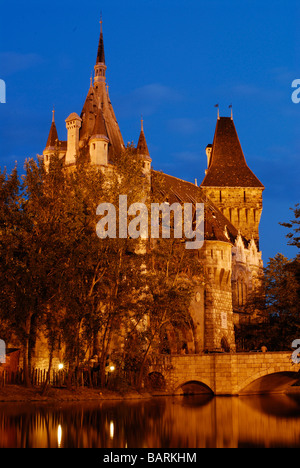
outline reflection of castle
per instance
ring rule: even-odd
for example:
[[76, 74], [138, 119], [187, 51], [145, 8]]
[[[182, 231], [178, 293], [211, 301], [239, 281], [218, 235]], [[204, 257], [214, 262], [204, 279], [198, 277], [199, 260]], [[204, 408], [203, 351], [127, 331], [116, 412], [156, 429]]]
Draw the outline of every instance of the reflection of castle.
[[[213, 143], [206, 148], [208, 167], [203, 181], [200, 186], [163, 174], [164, 181], [168, 191], [168, 202], [194, 203], [205, 202], [205, 242], [201, 252], [205, 267], [207, 280], [205, 286], [197, 288], [190, 309], [194, 324], [194, 329], [187, 338], [188, 351], [193, 353], [205, 350], [235, 349], [234, 326], [240, 319], [239, 309], [245, 302], [248, 293], [253, 287], [262, 266], [258, 229], [262, 210], [262, 196], [263, 186], [246, 164], [233, 120], [232, 117], [218, 117]], [[106, 81], [106, 69], [102, 25], [101, 30], [94, 79], [90, 86], [81, 114], [71, 113], [66, 120], [67, 134], [67, 141], [59, 141], [53, 114], [53, 119], [46, 147], [43, 153], [45, 164], [57, 149], [66, 167], [74, 165], [77, 158], [104, 169], [112, 167], [114, 161], [125, 147], [109, 96]], [[144, 160], [144, 171], [149, 177], [152, 187], [156, 185], [156, 172], [151, 167], [151, 160], [142, 126], [136, 150]]]

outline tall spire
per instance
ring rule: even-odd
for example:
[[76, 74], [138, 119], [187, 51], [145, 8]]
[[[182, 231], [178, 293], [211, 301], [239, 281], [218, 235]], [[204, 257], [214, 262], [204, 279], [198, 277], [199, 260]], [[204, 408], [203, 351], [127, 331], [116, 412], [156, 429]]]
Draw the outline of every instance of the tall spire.
[[105, 62], [104, 41], [103, 36], [102, 19], [102, 15], [101, 13], [100, 26], [100, 35], [98, 49], [96, 63], [95, 68], [94, 66], [95, 72], [95, 83], [101, 83], [99, 82], [105, 83], [106, 78], [105, 77], [105, 73], [107, 66], [106, 68]]
[[102, 18], [102, 14], [101, 12], [100, 23], [100, 35], [98, 49], [97, 58], [96, 63], [104, 63], [105, 65], [105, 59], [104, 46], [103, 33], [102, 22], [103, 24]]

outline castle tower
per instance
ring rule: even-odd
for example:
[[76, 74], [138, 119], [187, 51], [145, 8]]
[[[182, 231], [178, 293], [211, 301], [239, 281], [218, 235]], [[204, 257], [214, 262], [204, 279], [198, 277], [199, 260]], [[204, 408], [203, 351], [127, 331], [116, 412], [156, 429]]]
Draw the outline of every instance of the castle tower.
[[108, 86], [106, 82], [106, 72], [107, 68], [105, 58], [103, 32], [101, 19], [100, 35], [96, 61], [94, 68], [94, 83], [91, 82], [87, 97], [84, 104], [81, 115], [82, 121], [82, 126], [80, 132], [80, 147], [83, 147], [94, 133], [94, 127], [95, 127], [98, 114], [102, 114], [98, 119], [104, 119], [106, 131], [106, 135], [109, 140], [108, 149], [108, 162], [114, 162], [114, 161], [125, 147], [120, 129], [110, 100], [108, 90]]
[[240, 143], [233, 120], [232, 116], [230, 117], [219, 117], [216, 126], [213, 144], [207, 146], [206, 150], [208, 161], [208, 166], [205, 177], [201, 185], [202, 189], [227, 218], [243, 236], [249, 240], [253, 238], [259, 248], [259, 226], [262, 210], [262, 193], [264, 189], [263, 185], [253, 173], [247, 165]]
[[78, 154], [79, 144], [79, 130], [81, 126], [82, 119], [75, 113], [72, 113], [66, 120], [66, 127], [68, 132], [67, 141], [67, 150], [65, 160], [65, 165], [73, 164], [76, 162], [76, 158]]

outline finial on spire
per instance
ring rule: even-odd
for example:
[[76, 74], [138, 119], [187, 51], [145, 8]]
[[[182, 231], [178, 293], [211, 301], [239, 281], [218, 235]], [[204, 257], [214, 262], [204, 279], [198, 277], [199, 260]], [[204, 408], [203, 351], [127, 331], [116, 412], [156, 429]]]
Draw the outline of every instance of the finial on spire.
[[52, 123], [56, 122], [55, 121], [55, 109], [53, 105], [52, 116]]
[[218, 119], [220, 118], [219, 111], [219, 104], [216, 104], [215, 107], [218, 108], [218, 115], [217, 113]]
[[105, 64], [104, 44], [103, 37], [103, 33], [102, 22], [103, 24], [102, 17], [102, 13], [101, 11], [100, 20], [100, 36], [98, 48], [97, 59], [96, 64], [101, 63]]
[[229, 105], [229, 107], [231, 110], [231, 120], [233, 120], [233, 113], [232, 109], [232, 105], [233, 104]]
[[143, 131], [143, 117], [141, 114], [141, 131]]

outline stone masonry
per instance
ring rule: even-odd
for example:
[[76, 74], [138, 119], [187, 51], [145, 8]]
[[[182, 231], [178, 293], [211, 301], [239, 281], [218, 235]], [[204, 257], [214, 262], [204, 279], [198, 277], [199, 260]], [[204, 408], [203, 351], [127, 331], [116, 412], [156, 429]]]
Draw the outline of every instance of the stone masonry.
[[216, 395], [238, 395], [242, 394], [283, 392], [289, 386], [299, 380], [299, 373], [300, 367], [292, 362], [290, 352], [268, 352], [264, 353], [236, 353], [210, 354], [160, 357], [151, 367], [150, 372], [159, 372], [164, 377], [167, 393], [177, 394], [182, 392], [181, 387], [189, 382], [196, 382], [205, 386], [206, 390]]

